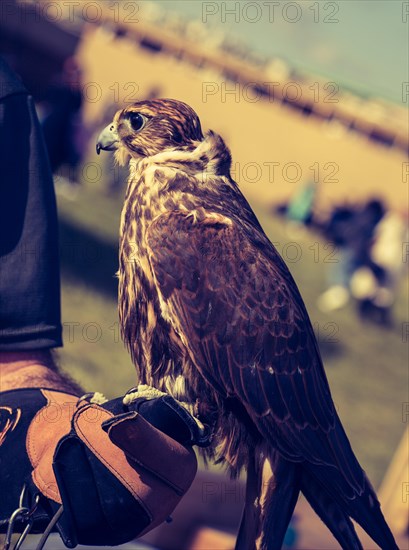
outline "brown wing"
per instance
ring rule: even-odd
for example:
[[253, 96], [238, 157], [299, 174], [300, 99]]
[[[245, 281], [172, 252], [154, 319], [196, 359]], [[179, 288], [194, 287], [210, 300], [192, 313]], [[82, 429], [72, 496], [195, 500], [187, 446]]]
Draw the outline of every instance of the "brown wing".
[[198, 222], [181, 212], [173, 212], [161, 216], [151, 224], [148, 234], [148, 244], [152, 269], [172, 323], [187, 347], [192, 360], [204, 377], [224, 396], [235, 396], [243, 403], [259, 430], [282, 455], [291, 461], [305, 461], [313, 467], [324, 466], [323, 473], [334, 489], [349, 498], [362, 492], [364, 483], [363, 473], [353, 454], [334, 407], [311, 325], [299, 292], [284, 263], [272, 245], [266, 241], [264, 247], [257, 246], [249, 233], [236, 222], [212, 219], [211, 215]]

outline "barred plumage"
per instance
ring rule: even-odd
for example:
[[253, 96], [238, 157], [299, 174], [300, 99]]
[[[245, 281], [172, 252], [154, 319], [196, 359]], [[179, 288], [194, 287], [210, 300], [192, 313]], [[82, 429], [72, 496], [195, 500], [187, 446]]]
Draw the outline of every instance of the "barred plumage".
[[[230, 175], [231, 155], [221, 137], [211, 131], [203, 136], [199, 119], [189, 105], [173, 100], [153, 100], [132, 105], [118, 112], [111, 126], [101, 134], [98, 149], [115, 149], [118, 162], [129, 162], [130, 172], [120, 230], [119, 305], [123, 336], [129, 348], [141, 382], [172, 391], [178, 397], [195, 405], [202, 420], [216, 424], [215, 440], [209, 454], [227, 463], [234, 476], [244, 467], [248, 470], [246, 505], [236, 549], [280, 549], [300, 489], [345, 549], [362, 548], [349, 517], [359, 522], [383, 549], [397, 548], [383, 517], [374, 491], [354, 455], [334, 407], [311, 323], [296, 285], [283, 261], [263, 231], [250, 207]], [[262, 465], [267, 458], [273, 471], [260, 504]]]

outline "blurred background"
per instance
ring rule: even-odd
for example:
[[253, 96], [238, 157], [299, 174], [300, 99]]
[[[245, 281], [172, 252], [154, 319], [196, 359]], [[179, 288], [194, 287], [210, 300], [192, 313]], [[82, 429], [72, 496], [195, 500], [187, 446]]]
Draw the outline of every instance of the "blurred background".
[[[204, 129], [213, 129], [224, 137], [233, 154], [232, 174], [253, 207], [268, 235], [291, 269], [307, 305], [319, 341], [336, 406], [359, 459], [379, 493], [386, 515], [403, 548], [407, 548], [409, 487], [407, 426], [409, 417], [408, 372], [408, 213], [409, 77], [408, 73], [409, 3], [394, 1], [207, 2], [193, 1], [69, 1], [64, 2], [4, 0], [0, 7], [0, 53], [21, 76], [35, 99], [54, 174], [60, 218], [64, 347], [60, 354], [62, 367], [89, 390], [98, 390], [113, 398], [137, 383], [134, 370], [119, 336], [116, 283], [118, 226], [127, 173], [114, 165], [110, 155], [95, 156], [95, 137], [120, 107], [145, 98], [172, 97], [189, 103], [199, 114]], [[242, 481], [233, 483], [218, 469], [200, 471], [194, 486], [175, 513], [173, 522], [154, 530], [144, 542], [162, 550], [225, 550], [233, 548], [244, 493]], [[301, 498], [286, 540], [287, 548], [330, 549], [338, 546]], [[363, 536], [366, 550], [372, 544]]]

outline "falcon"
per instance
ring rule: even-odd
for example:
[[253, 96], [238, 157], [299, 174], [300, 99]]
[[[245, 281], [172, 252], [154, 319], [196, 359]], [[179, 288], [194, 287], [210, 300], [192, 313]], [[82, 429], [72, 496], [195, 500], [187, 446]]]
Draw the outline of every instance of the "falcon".
[[375, 492], [354, 454], [334, 406], [317, 343], [308, 314], [296, 284], [282, 259], [264, 232], [251, 208], [230, 175], [231, 155], [221, 136], [211, 130], [203, 135], [199, 118], [192, 108], [183, 102], [169, 99], [137, 102], [117, 112], [112, 123], [98, 137], [97, 150], [114, 150], [117, 163], [129, 166], [130, 173], [120, 224], [119, 287], [119, 311], [122, 334], [129, 349], [141, 383], [161, 389], [190, 404], [201, 421], [214, 429], [212, 445], [205, 450], [208, 457], [226, 463], [233, 477], [247, 469], [245, 505], [236, 545], [236, 550], [275, 550], [281, 548], [300, 490], [344, 549], [362, 549], [350, 518], [358, 522], [383, 550], [397, 549], [394, 538], [384, 519]]

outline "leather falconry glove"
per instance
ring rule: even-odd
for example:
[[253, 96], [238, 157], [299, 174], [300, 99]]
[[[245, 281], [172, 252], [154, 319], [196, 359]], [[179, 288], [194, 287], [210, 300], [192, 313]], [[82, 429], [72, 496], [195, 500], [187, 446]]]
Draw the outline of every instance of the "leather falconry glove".
[[184, 406], [168, 395], [143, 385], [139, 392], [133, 388], [126, 396], [108, 401], [99, 394], [87, 394], [81, 398], [59, 391], [43, 389], [20, 389], [0, 393], [0, 485], [2, 489], [0, 504], [0, 532], [21, 532], [43, 533], [53, 517], [55, 526], [67, 547], [72, 548], [78, 544], [95, 545], [118, 545], [143, 535], [167, 519], [192, 483], [197, 469], [197, 460], [191, 445], [205, 446], [210, 443], [210, 430], [193, 417]]

